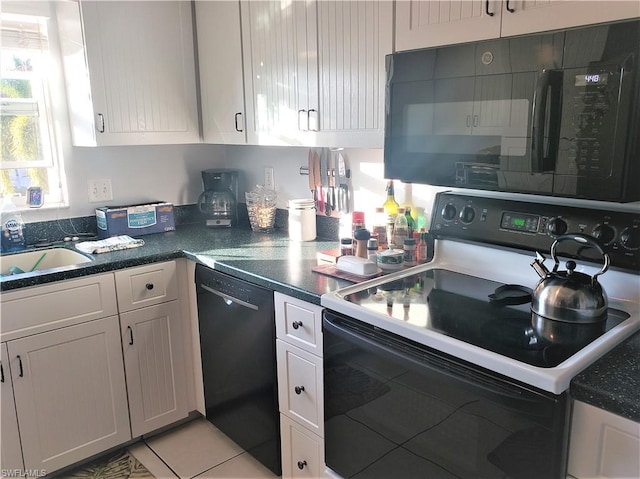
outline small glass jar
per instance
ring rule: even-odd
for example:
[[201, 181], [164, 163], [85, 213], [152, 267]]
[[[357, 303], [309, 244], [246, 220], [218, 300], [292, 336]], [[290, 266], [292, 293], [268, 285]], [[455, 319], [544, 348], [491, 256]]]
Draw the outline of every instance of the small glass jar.
[[353, 240], [350, 238], [342, 238], [340, 241], [340, 252], [342, 256], [351, 255], [353, 255]]
[[374, 262], [375, 263], [377, 263], [378, 241], [376, 238], [370, 238], [367, 243], [367, 249], [368, 259]]
[[404, 255], [403, 266], [413, 266], [417, 265], [417, 260], [416, 243], [415, 239], [411, 238], [405, 238], [404, 241]]

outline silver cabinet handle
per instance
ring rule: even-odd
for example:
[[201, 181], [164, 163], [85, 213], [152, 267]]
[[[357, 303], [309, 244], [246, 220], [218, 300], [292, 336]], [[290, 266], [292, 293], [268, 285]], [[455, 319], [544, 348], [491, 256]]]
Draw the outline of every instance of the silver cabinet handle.
[[97, 126], [98, 132], [103, 133], [105, 132], [105, 124], [104, 115], [100, 113], [99, 112], [97, 116], [98, 118], [98, 124]]

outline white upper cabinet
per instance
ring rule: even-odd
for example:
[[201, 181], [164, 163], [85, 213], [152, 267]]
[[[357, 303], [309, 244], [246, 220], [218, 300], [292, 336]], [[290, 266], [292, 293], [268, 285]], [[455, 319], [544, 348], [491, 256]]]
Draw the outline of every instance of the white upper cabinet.
[[84, 1], [80, 3], [82, 16], [82, 30], [73, 22], [76, 6], [73, 2], [59, 2], [58, 15], [61, 28], [61, 44], [68, 88], [73, 141], [76, 146], [199, 143], [200, 139], [198, 120], [191, 3], [182, 1]]
[[557, 0], [406, 0], [396, 2], [396, 51], [408, 50], [450, 44], [459, 43], [559, 29], [637, 17], [640, 16], [640, 9], [636, 1], [599, 1], [585, 0], [579, 1]]
[[267, 1], [242, 1], [241, 5], [243, 48], [245, 78], [248, 143], [253, 144], [278, 145], [302, 145], [310, 143], [309, 134], [309, 111], [315, 108], [316, 98], [309, 99], [317, 87], [313, 79], [316, 56], [315, 35], [316, 13], [315, 3], [301, 1], [291, 2]]
[[396, 51], [409, 50], [442, 45], [474, 41], [499, 37], [502, 13], [501, 0], [463, 0], [459, 1], [405, 0], [396, 2]]
[[383, 148], [384, 140], [384, 106], [386, 73], [385, 68], [385, 55], [392, 53], [392, 3], [387, 1], [321, 1], [317, 2], [318, 32], [319, 95], [317, 143], [321, 146], [333, 146]]
[[244, 92], [240, 16], [240, 5], [238, 1], [220, 1], [196, 0], [195, 5], [202, 116], [203, 138], [205, 143], [232, 144], [246, 144]]
[[248, 142], [252, 144], [359, 147], [379, 147], [383, 145], [384, 113], [385, 55], [392, 51], [392, 2], [354, 2], [342, 1], [253, 2], [247, 1], [241, 3]]

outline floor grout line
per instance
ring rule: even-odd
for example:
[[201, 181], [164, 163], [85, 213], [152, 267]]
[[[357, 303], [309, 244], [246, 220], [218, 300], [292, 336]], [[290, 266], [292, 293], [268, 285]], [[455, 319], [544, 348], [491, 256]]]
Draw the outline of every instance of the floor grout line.
[[165, 461], [162, 458], [151, 446], [152, 445], [148, 444], [146, 438], [142, 438], [141, 440], [152, 453], [174, 474], [176, 478], [180, 479], [180, 477], [178, 473]]

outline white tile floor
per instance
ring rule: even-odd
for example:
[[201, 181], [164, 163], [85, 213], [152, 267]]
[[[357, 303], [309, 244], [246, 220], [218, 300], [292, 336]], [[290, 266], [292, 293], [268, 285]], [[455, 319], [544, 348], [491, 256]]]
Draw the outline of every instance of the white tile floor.
[[157, 479], [209, 479], [235, 478], [250, 479], [273, 479], [277, 477], [205, 419], [201, 418], [188, 423], [161, 435], [139, 442], [128, 449]]

